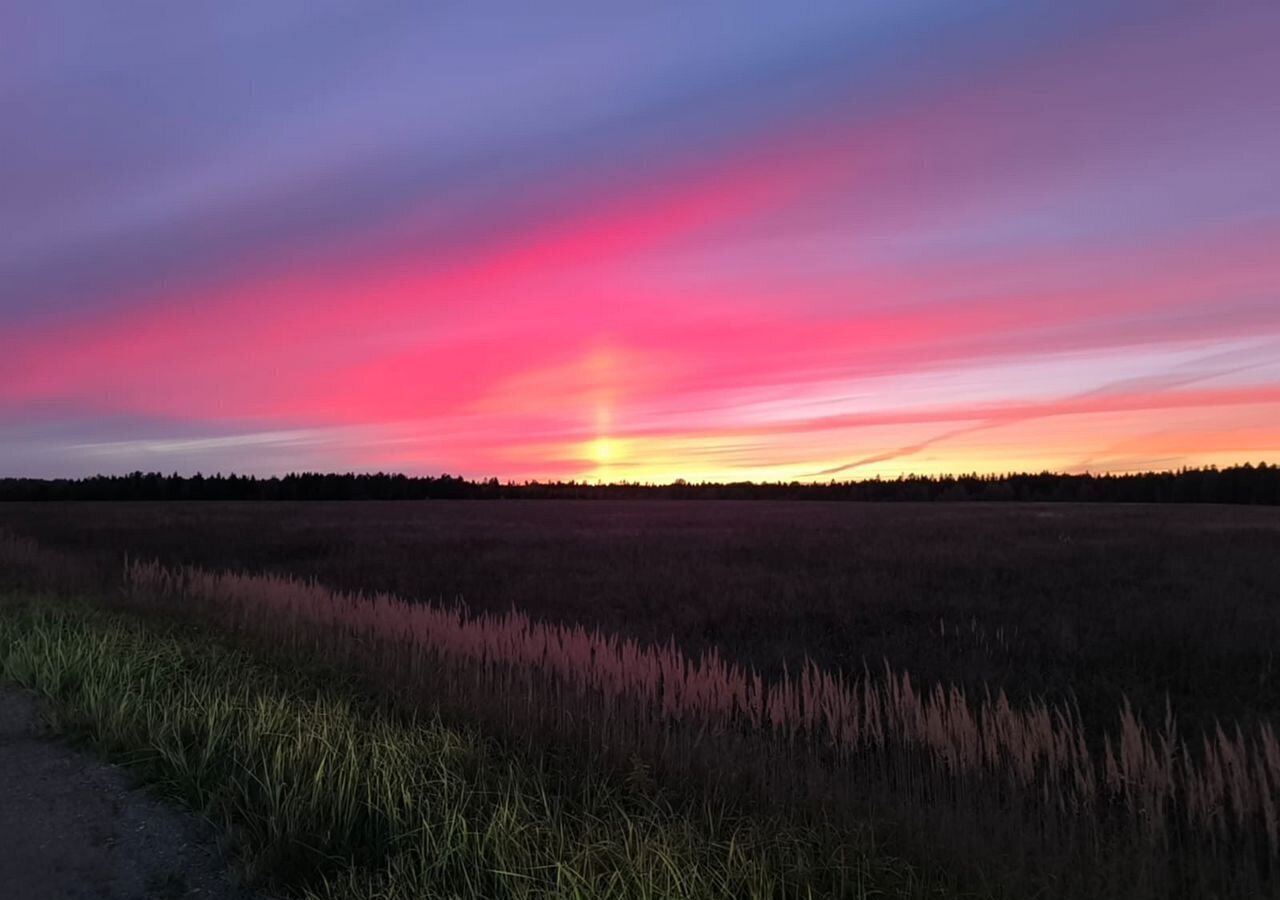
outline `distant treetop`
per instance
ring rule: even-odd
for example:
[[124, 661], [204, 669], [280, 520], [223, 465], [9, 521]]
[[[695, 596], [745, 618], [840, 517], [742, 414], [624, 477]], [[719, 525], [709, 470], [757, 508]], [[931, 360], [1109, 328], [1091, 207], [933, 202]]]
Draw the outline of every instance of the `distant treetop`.
[[401, 474], [299, 473], [278, 477], [179, 475], [135, 472], [127, 475], [64, 479], [0, 478], [0, 501], [90, 500], [95, 501], [243, 500], [249, 501], [419, 500], [434, 499], [669, 499], [870, 501], [1117, 502], [1280, 504], [1280, 466], [1261, 463], [1218, 468], [1187, 468], [1176, 471], [1116, 474], [1023, 473], [1000, 475], [920, 476], [818, 483], [691, 483], [681, 479], [669, 484], [628, 483], [596, 484], [572, 481], [504, 483], [495, 478], [474, 481], [451, 475], [412, 477]]

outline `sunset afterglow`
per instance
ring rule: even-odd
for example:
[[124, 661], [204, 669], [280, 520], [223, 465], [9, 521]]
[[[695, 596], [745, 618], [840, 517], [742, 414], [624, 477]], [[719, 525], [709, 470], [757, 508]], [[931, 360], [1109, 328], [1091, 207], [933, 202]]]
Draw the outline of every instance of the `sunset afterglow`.
[[609, 4], [509, 4], [502, 14], [459, 6], [252, 2], [121, 10], [109, 4], [24, 4], [0, 17], [10, 41], [0, 67], [6, 136], [0, 148], [0, 475], [54, 476], [142, 470], [277, 473], [304, 469], [598, 480], [825, 480], [914, 473], [1160, 469], [1280, 458], [1280, 4], [910, 2], [638, 5], [623, 15]]

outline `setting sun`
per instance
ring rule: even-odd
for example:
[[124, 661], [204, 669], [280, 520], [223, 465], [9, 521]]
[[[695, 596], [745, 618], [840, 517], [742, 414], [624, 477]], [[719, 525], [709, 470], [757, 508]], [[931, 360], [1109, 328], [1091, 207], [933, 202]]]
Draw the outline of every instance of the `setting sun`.
[[590, 457], [598, 466], [607, 466], [617, 458], [617, 449], [616, 442], [607, 437], [599, 437], [590, 443]]

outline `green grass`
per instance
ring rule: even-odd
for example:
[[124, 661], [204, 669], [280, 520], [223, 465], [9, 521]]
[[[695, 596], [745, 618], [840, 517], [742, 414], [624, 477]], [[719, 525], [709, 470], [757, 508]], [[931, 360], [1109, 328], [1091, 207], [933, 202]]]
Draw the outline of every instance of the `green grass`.
[[956, 896], [932, 887], [901, 863], [867, 851], [829, 831], [752, 818], [663, 795], [640, 773], [621, 781], [586, 769], [566, 778], [564, 764], [497, 744], [474, 731], [383, 707], [353, 688], [226, 645], [201, 635], [59, 599], [0, 601], [0, 676], [46, 697], [54, 726], [137, 768], [146, 778], [226, 828], [253, 881], [297, 896], [346, 900], [416, 898], [591, 898], [846, 898]]

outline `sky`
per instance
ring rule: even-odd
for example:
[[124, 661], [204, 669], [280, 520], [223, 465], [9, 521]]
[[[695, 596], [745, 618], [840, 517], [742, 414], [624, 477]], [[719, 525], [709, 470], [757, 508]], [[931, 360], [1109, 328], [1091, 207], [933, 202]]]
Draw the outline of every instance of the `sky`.
[[1081, 2], [906, 0], [879, 2], [368, 2], [15, 0], [0, 8], [0, 475], [54, 477], [137, 471], [279, 474], [303, 470], [445, 472], [479, 478], [621, 480], [818, 480], [955, 472], [1128, 471], [1280, 459], [1280, 4], [1272, 0]]

